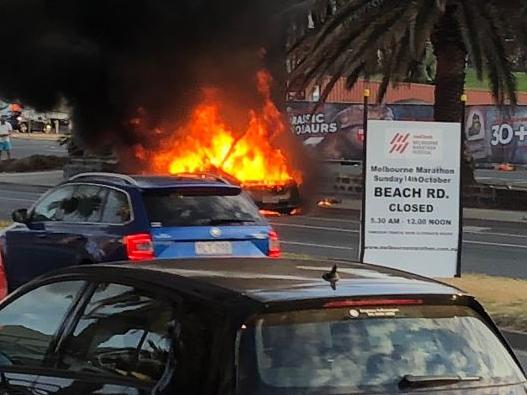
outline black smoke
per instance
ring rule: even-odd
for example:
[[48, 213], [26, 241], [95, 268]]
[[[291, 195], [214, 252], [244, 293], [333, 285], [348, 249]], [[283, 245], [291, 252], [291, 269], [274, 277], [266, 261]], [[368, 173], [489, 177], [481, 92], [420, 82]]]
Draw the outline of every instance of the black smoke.
[[0, 57], [0, 98], [18, 101], [41, 110], [53, 109], [64, 97], [74, 110], [74, 129], [86, 144], [132, 145], [139, 137], [130, 129], [129, 120], [140, 115], [148, 128], [164, 122], [183, 121], [200, 96], [202, 87], [211, 85], [228, 90], [233, 106], [251, 107], [261, 100], [255, 89], [255, 72], [264, 66], [271, 70], [280, 84], [275, 87], [275, 98], [280, 102], [283, 98], [284, 53], [286, 22], [281, 16], [291, 0], [4, 0], [0, 0], [0, 34], [4, 48]]

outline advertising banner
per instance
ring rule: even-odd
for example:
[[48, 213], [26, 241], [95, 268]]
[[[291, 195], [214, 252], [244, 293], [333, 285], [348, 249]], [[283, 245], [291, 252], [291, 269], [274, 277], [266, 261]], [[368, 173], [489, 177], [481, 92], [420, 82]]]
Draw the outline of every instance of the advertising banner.
[[[362, 160], [364, 135], [363, 130], [363, 105], [342, 103], [327, 103], [317, 107], [313, 102], [289, 102], [287, 110], [294, 133], [303, 143], [307, 150], [311, 152], [314, 156], [324, 160]], [[395, 105], [369, 105], [369, 118], [381, 120], [412, 120], [427, 121], [433, 119], [433, 110], [431, 106], [423, 105], [393, 104]]]
[[[362, 160], [363, 131], [362, 127], [363, 108], [362, 104], [328, 103], [322, 105], [314, 111], [316, 105], [311, 102], [290, 102], [287, 109], [294, 133], [314, 156], [324, 160]], [[527, 165], [527, 106], [518, 106], [514, 108], [488, 106], [467, 106], [467, 112], [465, 133], [467, 150], [477, 164], [486, 164], [509, 163], [520, 165]], [[433, 121], [433, 106], [417, 104], [402, 104], [374, 105], [369, 106], [369, 118], [376, 120], [413, 121]]]
[[523, 165], [527, 163], [527, 107], [523, 106], [519, 106], [512, 110], [509, 108], [502, 108], [491, 106], [468, 106], [465, 132], [467, 149], [477, 163], [510, 163]]
[[460, 236], [460, 161], [461, 125], [456, 123], [416, 122], [369, 120], [366, 147], [365, 209], [362, 221], [361, 257], [363, 262], [383, 265], [433, 277], [454, 277], [458, 271], [458, 252]]

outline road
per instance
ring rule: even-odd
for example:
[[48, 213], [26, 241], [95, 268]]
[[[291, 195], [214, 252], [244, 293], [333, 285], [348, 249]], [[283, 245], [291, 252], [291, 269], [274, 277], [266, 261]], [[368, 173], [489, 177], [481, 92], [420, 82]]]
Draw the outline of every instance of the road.
[[22, 158], [37, 154], [45, 155], [49, 155], [64, 156], [67, 154], [65, 147], [54, 141], [37, 140], [33, 140], [21, 138], [12, 138], [11, 141], [13, 146], [12, 155], [13, 158]]
[[526, 370], [527, 370], [527, 351], [515, 350], [515, 352], [521, 363], [525, 371]]
[[[359, 236], [358, 214], [348, 210], [322, 210], [306, 216], [297, 216], [270, 218], [272, 224], [280, 234], [284, 251], [291, 253], [309, 255], [327, 258], [344, 258], [353, 259], [357, 257]], [[494, 222], [481, 220], [466, 220], [464, 225], [464, 240], [462, 260], [462, 272], [468, 272], [515, 277], [527, 279], [527, 263], [524, 259], [527, 255], [527, 227], [521, 223]], [[39, 190], [32, 186], [0, 185], [0, 219], [9, 219], [14, 209], [29, 207], [39, 196], [44, 189]]]
[[0, 185], [0, 220], [5, 220], [11, 218], [12, 211], [19, 208], [28, 208], [35, 202], [44, 190], [43, 188], [38, 189], [32, 186], [12, 185]]
[[[518, 223], [495, 222], [480, 220], [466, 220], [464, 224], [464, 239], [462, 261], [462, 272], [468, 272], [515, 277], [527, 279], [527, 265], [524, 261], [527, 253], [527, 230], [524, 224]], [[358, 256], [359, 224], [357, 214], [340, 210], [328, 210], [308, 216], [278, 217], [270, 220], [279, 233], [282, 240], [284, 251], [323, 257], [352, 259]]]
[[[334, 258], [354, 258], [357, 254], [359, 224], [357, 214], [350, 211], [324, 210], [312, 214], [308, 216], [299, 216], [271, 218], [271, 222], [280, 234], [284, 252]], [[466, 221], [464, 232], [463, 271], [527, 278], [527, 266], [522, 259], [527, 252], [527, 231], [525, 225], [483, 221]], [[9, 219], [12, 209], [29, 207], [39, 196], [41, 192], [30, 186], [0, 185], [0, 219]], [[523, 366], [527, 369], [527, 351], [515, 350]]]

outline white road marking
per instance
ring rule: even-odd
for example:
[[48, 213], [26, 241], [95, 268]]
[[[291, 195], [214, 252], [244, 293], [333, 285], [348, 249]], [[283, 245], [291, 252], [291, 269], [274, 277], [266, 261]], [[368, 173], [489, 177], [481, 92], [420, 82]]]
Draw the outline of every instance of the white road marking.
[[[282, 222], [270, 222], [271, 225], [276, 226], [288, 227], [297, 228], [318, 230], [329, 231], [333, 231], [347, 233], [352, 233], [357, 234], [361, 231], [357, 229], [352, 229], [333, 227], [319, 226], [299, 224], [286, 223]], [[523, 238], [527, 238], [527, 235], [492, 232], [485, 231], [485, 229], [492, 229], [490, 228], [477, 227], [469, 226], [465, 226], [463, 232], [463, 233], [468, 234], [472, 234], [480, 236], [495, 236], [504, 237]]]
[[351, 247], [347, 247], [330, 245], [321, 244], [307, 243], [300, 242], [286, 241], [281, 240], [280, 243], [286, 245], [295, 245], [312, 247], [321, 248], [333, 249], [346, 250], [355, 250], [355, 249]]
[[497, 236], [504, 237], [523, 238], [527, 238], [527, 235], [517, 234], [504, 233], [496, 232], [463, 232], [465, 233], [472, 234], [476, 234], [482, 236]]
[[463, 229], [464, 232], [469, 233], [481, 233], [489, 230], [492, 228], [487, 227], [469, 226], [464, 226]]
[[520, 245], [512, 244], [500, 243], [486, 242], [482, 241], [464, 240], [463, 243], [466, 244], [472, 244], [479, 245], [492, 246], [503, 247], [512, 248], [527, 249], [527, 245]]
[[[344, 250], [354, 250], [356, 248], [331, 245], [310, 243], [298, 242], [281, 240], [281, 244], [288, 245], [295, 245], [312, 247], [329, 249]], [[486, 245], [511, 248], [527, 249], [527, 245], [519, 245], [499, 243], [480, 242], [478, 241], [464, 240], [464, 244]]]
[[347, 220], [335, 218], [322, 217], [318, 217], [307, 216], [302, 218], [311, 219], [315, 220], [331, 222], [337, 222], [355, 224], [360, 224], [360, 221], [356, 220]]
[[[272, 222], [272, 226], [283, 227], [297, 228], [318, 230], [329, 231], [333, 231], [341, 233], [352, 233], [357, 234], [361, 231], [350, 229], [338, 228], [315, 226], [296, 224], [289, 224]], [[483, 245], [501, 247], [524, 249], [527, 249], [527, 245], [522, 245], [506, 243], [500, 243], [472, 240], [463, 240], [463, 244]], [[332, 249], [342, 249], [347, 250], [353, 248], [346, 247], [316, 244], [282, 241], [282, 243], [287, 244], [300, 245]], [[518, 235], [500, 234], [473, 232], [463, 232], [470, 234], [487, 235], [491, 236], [496, 235], [509, 236], [522, 237], [527, 238], [527, 235]]]
[[16, 201], [29, 203], [33, 203], [36, 201], [33, 199], [23, 199], [17, 198], [1, 197], [0, 200]]
[[271, 222], [270, 224], [274, 226], [281, 227], [279, 226], [286, 227], [298, 228], [309, 229], [317, 230], [330, 231], [334, 231], [346, 233], [360, 233], [360, 231], [358, 230], [342, 228], [329, 227], [315, 226], [310, 225], [294, 224], [287, 223]]
[[42, 195], [42, 193], [25, 191], [18, 191], [10, 190], [6, 190], [4, 191], [0, 191], [1, 195], [0, 194], [0, 199], [1, 201], [4, 197], [4, 193], [8, 195], [5, 197], [9, 197], [9, 195], [27, 195], [37, 198]]

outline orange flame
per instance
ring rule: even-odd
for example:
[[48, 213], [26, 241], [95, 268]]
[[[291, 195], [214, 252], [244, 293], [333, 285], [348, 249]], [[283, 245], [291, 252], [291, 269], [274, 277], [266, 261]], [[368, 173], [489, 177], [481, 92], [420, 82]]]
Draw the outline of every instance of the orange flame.
[[243, 184], [283, 185], [294, 180], [300, 182], [300, 175], [293, 171], [284, 152], [275, 146], [276, 138], [287, 131], [282, 116], [270, 98], [270, 75], [264, 71], [257, 73], [258, 92], [265, 98], [263, 107], [260, 111], [250, 110], [247, 128], [243, 133], [237, 133], [225, 123], [221, 116], [219, 102], [206, 100], [195, 108], [187, 124], [179, 128], [161, 144], [161, 149], [155, 152], [146, 152], [142, 146], [136, 147], [136, 157], [147, 161], [155, 173], [171, 173], [202, 172], [219, 170], [233, 176]]

